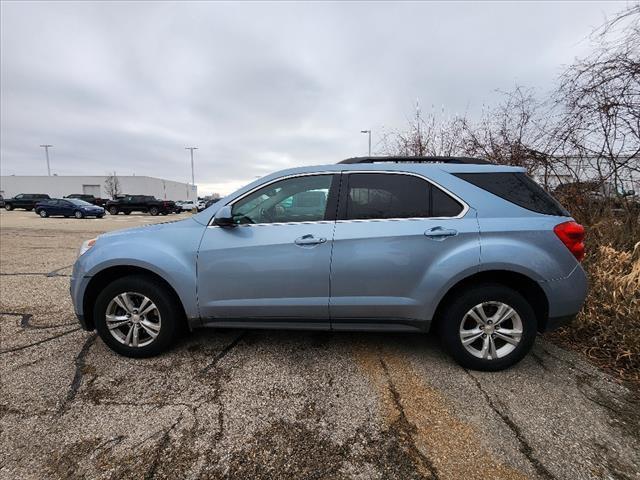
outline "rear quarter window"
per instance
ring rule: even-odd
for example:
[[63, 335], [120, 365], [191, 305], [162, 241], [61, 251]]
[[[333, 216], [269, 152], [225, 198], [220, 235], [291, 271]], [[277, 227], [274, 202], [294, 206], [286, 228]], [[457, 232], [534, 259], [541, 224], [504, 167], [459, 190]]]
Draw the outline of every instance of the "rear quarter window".
[[532, 179], [524, 173], [516, 172], [488, 172], [486, 173], [458, 173], [454, 175], [478, 187], [525, 209], [539, 213], [556, 216], [570, 216], [569, 212], [556, 200]]

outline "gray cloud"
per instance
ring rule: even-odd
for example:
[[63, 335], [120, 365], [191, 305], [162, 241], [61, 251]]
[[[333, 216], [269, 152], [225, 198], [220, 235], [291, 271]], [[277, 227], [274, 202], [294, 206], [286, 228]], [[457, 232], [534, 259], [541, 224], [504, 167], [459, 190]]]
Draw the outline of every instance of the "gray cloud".
[[196, 180], [204, 191], [229, 189], [273, 170], [301, 164], [328, 163], [366, 152], [366, 138], [358, 132], [367, 127], [380, 134], [382, 127], [401, 127], [419, 97], [422, 108], [444, 108], [446, 112], [477, 115], [483, 103], [496, 101], [495, 89], [508, 89], [518, 83], [548, 91], [563, 66], [590, 48], [586, 37], [605, 17], [625, 7], [625, 2], [493, 3], [191, 3], [112, 2], [25, 3], [1, 2], [1, 174], [44, 174], [45, 168], [41, 143], [52, 143], [52, 169], [59, 174], [102, 174], [113, 169], [123, 174], [153, 175], [183, 181], [190, 179], [187, 145], [196, 144]]

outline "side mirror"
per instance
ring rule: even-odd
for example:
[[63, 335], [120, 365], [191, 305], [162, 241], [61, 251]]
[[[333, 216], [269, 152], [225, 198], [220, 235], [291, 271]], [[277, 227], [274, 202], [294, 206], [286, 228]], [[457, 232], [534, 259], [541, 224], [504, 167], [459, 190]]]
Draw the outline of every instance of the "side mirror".
[[224, 206], [219, 209], [214, 217], [214, 224], [221, 227], [231, 227], [235, 226], [233, 220], [232, 211], [230, 206]]

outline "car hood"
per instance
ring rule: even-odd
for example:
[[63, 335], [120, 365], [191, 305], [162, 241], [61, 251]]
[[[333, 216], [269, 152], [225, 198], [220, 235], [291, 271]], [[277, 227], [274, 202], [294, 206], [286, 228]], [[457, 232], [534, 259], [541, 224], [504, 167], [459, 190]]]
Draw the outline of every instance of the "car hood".
[[99, 235], [99, 240], [104, 241], [109, 241], [122, 238], [123, 237], [138, 237], [150, 235], [156, 235], [171, 229], [176, 229], [189, 228], [198, 223], [190, 218], [181, 220], [165, 222], [131, 228], [112, 231]]

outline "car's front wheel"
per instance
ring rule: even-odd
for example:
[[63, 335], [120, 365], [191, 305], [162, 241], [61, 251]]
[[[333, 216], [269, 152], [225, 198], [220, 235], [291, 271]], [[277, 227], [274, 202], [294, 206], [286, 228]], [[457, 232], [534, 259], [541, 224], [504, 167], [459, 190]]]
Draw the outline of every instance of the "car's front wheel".
[[94, 310], [94, 319], [97, 330], [103, 341], [115, 352], [128, 357], [150, 357], [165, 351], [175, 340], [178, 335], [181, 313], [176, 301], [166, 287], [152, 278], [142, 275], [134, 275], [117, 279], [107, 286], [97, 297]]
[[84, 215], [82, 211], [76, 210], [74, 213], [74, 217], [77, 219], [81, 219], [84, 218]]
[[13, 209], [13, 205], [9, 203], [7, 203], [5, 204], [5, 208], [7, 211], [11, 211]]
[[439, 324], [441, 340], [446, 350], [461, 366], [475, 370], [494, 371], [505, 369], [520, 361], [530, 350], [534, 342], [537, 330], [537, 322], [535, 314], [531, 306], [523, 296], [513, 289], [497, 284], [485, 284], [471, 287], [455, 297], [445, 306]]

